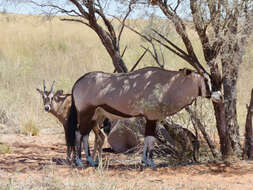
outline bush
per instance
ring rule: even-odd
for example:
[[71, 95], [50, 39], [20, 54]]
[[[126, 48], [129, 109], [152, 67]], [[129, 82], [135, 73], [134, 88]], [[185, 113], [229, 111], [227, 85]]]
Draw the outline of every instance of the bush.
[[35, 136], [39, 134], [39, 129], [36, 123], [31, 119], [27, 120], [24, 124], [22, 129], [22, 133], [29, 136]]
[[11, 150], [9, 145], [7, 144], [0, 144], [0, 154], [12, 153], [11, 152]]

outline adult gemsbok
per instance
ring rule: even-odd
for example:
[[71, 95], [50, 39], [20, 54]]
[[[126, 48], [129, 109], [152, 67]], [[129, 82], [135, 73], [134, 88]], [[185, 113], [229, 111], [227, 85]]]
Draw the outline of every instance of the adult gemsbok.
[[211, 98], [215, 101], [221, 101], [221, 91], [212, 91], [211, 81], [208, 74], [198, 73], [192, 70], [184, 69], [177, 71], [170, 71], [154, 67], [148, 67], [128, 73], [115, 74], [100, 72], [91, 72], [86, 74], [77, 80], [72, 89], [72, 104], [68, 120], [67, 143], [68, 146], [75, 146], [75, 132], [77, 128], [84, 137], [84, 147], [87, 161], [94, 166], [94, 162], [91, 157], [88, 150], [88, 141], [89, 133], [93, 127], [97, 125], [97, 119], [102, 115], [112, 119], [123, 119], [138, 116], [142, 116], [146, 118], [144, 149], [142, 158], [142, 162], [151, 167], [156, 167], [152, 158], [153, 146], [155, 130], [157, 121], [162, 119], [179, 111], [183, 108], [190, 104], [199, 96]]
[[[46, 90], [45, 80], [43, 80], [43, 90], [37, 88], [36, 90], [41, 94], [43, 101], [45, 111], [49, 112], [50, 113], [56, 117], [62, 124], [64, 128], [65, 134], [66, 136], [66, 132], [68, 128], [68, 125], [67, 120], [69, 116], [72, 102], [72, 98], [71, 94], [65, 94], [64, 95], [63, 90], [57, 90], [55, 93], [53, 92], [55, 80], [53, 83], [49, 91]], [[71, 163], [71, 152], [72, 154], [72, 160], [76, 165], [81, 166], [82, 166], [81, 157], [81, 142], [79, 142], [82, 138], [82, 137], [79, 132], [80, 131], [76, 131], [76, 134], [79, 138], [76, 147], [72, 147], [68, 146], [67, 151], [67, 161]], [[95, 157], [97, 149], [98, 147], [98, 154], [101, 155], [102, 150], [102, 146], [104, 142], [105, 137], [101, 131], [100, 128], [94, 127], [93, 129], [95, 136], [95, 140], [94, 149], [92, 157], [93, 158]]]

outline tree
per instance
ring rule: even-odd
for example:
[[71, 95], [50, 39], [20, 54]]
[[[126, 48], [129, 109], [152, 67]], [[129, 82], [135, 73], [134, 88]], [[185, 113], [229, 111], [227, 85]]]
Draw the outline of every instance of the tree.
[[[71, 0], [67, 1], [67, 4], [63, 4], [59, 1], [43, 1], [44, 3], [40, 1], [32, 0], [30, 2], [42, 8], [43, 9], [47, 9], [48, 12], [58, 13], [62, 13], [70, 17], [61, 18], [62, 21], [78, 22], [87, 26], [93, 30], [98, 36], [106, 49], [112, 60], [112, 62], [117, 72], [128, 72], [126, 65], [123, 60], [122, 57], [124, 53], [121, 54], [120, 45], [120, 41], [122, 33], [124, 29], [123, 24], [119, 31], [118, 35], [112, 23], [105, 13], [104, 10], [107, 5], [108, 1], [103, 2], [99, 0]], [[132, 10], [132, 3], [130, 3], [127, 11], [123, 19], [124, 23]], [[102, 19], [103, 23], [99, 21]]]
[[[241, 154], [242, 150], [239, 140], [239, 128], [237, 120], [236, 102], [237, 94], [236, 86], [238, 77], [239, 67], [241, 63], [249, 37], [252, 32], [253, 26], [253, 2], [250, 0], [186, 0], [179, 0], [172, 4], [172, 1], [164, 0], [145, 0], [144, 3], [159, 7], [168, 20], [172, 22], [188, 53], [186, 53], [172, 43], [154, 30], [154, 32], [162, 39], [154, 39], [193, 65], [197, 64], [203, 71], [204, 67], [200, 63], [186, 30], [186, 19], [184, 19], [187, 13], [183, 14], [180, 12], [180, 8], [184, 7], [188, 10], [202, 46], [202, 49], [206, 64], [209, 67], [213, 85], [216, 89], [224, 91], [224, 101], [221, 103], [212, 103], [215, 111], [216, 125], [220, 140], [220, 148], [224, 159], [230, 159], [232, 156]], [[121, 21], [122, 25], [117, 36], [113, 25], [105, 14], [101, 0], [69, 0], [70, 5], [63, 5], [58, 1], [47, 1], [43, 4], [39, 1], [30, 1], [43, 8], [49, 8], [73, 17], [62, 18], [63, 21], [72, 21], [81, 23], [86, 25], [96, 32], [111, 58], [115, 68], [119, 72], [128, 72], [127, 68], [122, 58], [120, 47], [120, 40], [125, 24], [126, 19], [132, 10], [132, 6], [136, 3], [143, 4], [143, 0], [130, 0], [128, 6], [128, 10]], [[163, 40], [167, 41], [168, 45], [161, 41]], [[100, 17], [104, 24], [99, 22]], [[157, 58], [155, 62], [160, 62]], [[154, 43], [151, 39], [150, 44]], [[153, 53], [154, 57], [158, 57]]]
[[[239, 67], [242, 62], [242, 60], [248, 40], [253, 28], [253, 2], [249, 0], [227, 0], [223, 1], [217, 0], [188, 0], [190, 12], [196, 31], [201, 42], [204, 56], [211, 73], [212, 81], [215, 87], [220, 90], [223, 88], [224, 95], [224, 99], [223, 103], [212, 103], [215, 111], [216, 125], [220, 139], [220, 148], [224, 159], [229, 159], [233, 156], [240, 155], [242, 151], [239, 139], [239, 128], [237, 120], [236, 103], [237, 94], [236, 87], [238, 77]], [[199, 62], [192, 45], [186, 30], [186, 26], [183, 17], [178, 14], [178, 10], [186, 1], [179, 1], [172, 7], [167, 0], [151, 0], [150, 3], [159, 7], [167, 18], [173, 23], [176, 30], [185, 45], [188, 55], [194, 61]]]

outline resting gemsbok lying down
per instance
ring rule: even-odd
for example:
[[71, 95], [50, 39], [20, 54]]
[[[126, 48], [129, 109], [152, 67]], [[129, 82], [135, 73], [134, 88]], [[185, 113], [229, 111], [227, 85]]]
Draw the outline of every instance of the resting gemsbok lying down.
[[101, 118], [106, 117], [112, 119], [124, 119], [137, 116], [142, 116], [146, 119], [144, 147], [142, 159], [142, 162], [151, 167], [155, 167], [152, 156], [156, 122], [163, 119], [167, 116], [174, 114], [193, 102], [199, 96], [210, 98], [217, 102], [221, 100], [221, 91], [212, 91], [211, 81], [209, 75], [205, 73], [197, 72], [188, 69], [184, 69], [177, 71], [170, 71], [154, 67], [148, 67], [128, 73], [121, 73], [115, 74], [100, 72], [91, 72], [86, 74], [77, 80], [72, 89], [72, 103], [68, 121], [68, 126], [66, 136], [67, 146], [71, 147], [75, 147], [76, 137], [75, 133], [78, 129], [84, 137], [84, 149], [87, 161], [93, 166], [96, 165], [89, 153], [88, 140], [90, 131], [100, 122]]
[[[103, 129], [108, 136], [107, 137], [107, 141], [110, 146], [111, 150], [115, 153], [124, 153], [129, 152], [140, 143], [140, 138], [139, 140], [138, 134], [136, 134], [133, 128], [131, 128], [135, 126], [131, 125], [133, 122], [136, 122], [136, 120], [130, 120], [130, 119], [122, 121], [123, 120], [116, 120], [110, 121], [106, 118], [104, 121]], [[107, 124], [108, 123], [110, 123], [110, 126], [106, 125], [106, 120], [108, 120]], [[138, 127], [141, 128], [141, 126]], [[106, 128], [106, 132], [105, 130]]]
[[[68, 127], [67, 120], [70, 112], [70, 108], [72, 103], [72, 98], [71, 94], [63, 94], [63, 90], [59, 90], [54, 93], [53, 94], [54, 83], [54, 81], [49, 92], [46, 90], [45, 81], [43, 81], [43, 90], [37, 89], [37, 91], [41, 94], [43, 101], [45, 111], [49, 112], [50, 113], [56, 117], [62, 124], [64, 128], [65, 134], [66, 136], [66, 132]], [[68, 146], [67, 151], [67, 159], [70, 163], [71, 161], [71, 153], [73, 153], [72, 157], [72, 161], [74, 161], [78, 166], [82, 166], [81, 157], [81, 150], [79, 146], [81, 146], [81, 143], [77, 142], [77, 147], [72, 147]], [[100, 129], [94, 126], [93, 130], [95, 134], [95, 142], [94, 149], [92, 157], [94, 158], [96, 154], [97, 146], [99, 155], [101, 155], [103, 143], [104, 143], [104, 136]], [[79, 138], [76, 140], [80, 140], [82, 137], [79, 132], [80, 131], [76, 131], [76, 134]], [[78, 153], [76, 149], [80, 149], [78, 151]]]

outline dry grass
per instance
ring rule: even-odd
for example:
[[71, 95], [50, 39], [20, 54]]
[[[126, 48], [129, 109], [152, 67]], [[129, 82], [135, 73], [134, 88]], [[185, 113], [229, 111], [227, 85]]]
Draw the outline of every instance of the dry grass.
[[228, 166], [223, 163], [182, 164], [177, 164], [168, 158], [163, 160], [159, 158], [155, 158], [155, 162], [162, 167], [156, 169], [146, 168], [140, 164], [141, 154], [121, 154], [103, 153], [103, 164], [97, 168], [89, 167], [85, 167], [81, 169], [73, 168], [68, 165], [58, 163], [57, 160], [62, 159], [66, 156], [64, 144], [64, 134], [59, 134], [55, 135], [50, 133], [30, 137], [22, 135], [12, 134], [1, 135], [1, 142], [10, 144], [11, 153], [0, 154], [0, 190], [5, 189], [19, 190], [38, 189], [44, 190], [57, 189], [65, 190], [76, 189], [90, 189], [98, 190], [103, 189], [108, 190], [112, 189], [129, 190], [193, 190], [214, 189], [221, 190], [236, 190], [240, 189], [247, 190], [251, 190], [253, 171], [253, 167], [252, 163], [243, 162], [233, 163]]
[[[42, 80], [45, 79], [49, 87], [52, 81], [56, 79], [56, 89], [62, 89], [66, 92], [70, 92], [73, 84], [80, 76], [87, 72], [97, 70], [102, 70], [110, 72], [114, 70], [109, 57], [96, 34], [88, 28], [83, 25], [75, 23], [62, 22], [55, 18], [49, 21], [41, 16], [29, 16], [23, 15], [1, 14], [0, 19], [1, 34], [0, 39], [0, 103], [1, 113], [3, 113], [9, 118], [9, 124], [16, 129], [11, 131], [20, 131], [26, 121], [31, 120], [36, 121], [37, 127], [50, 127], [55, 124], [56, 119], [52, 117], [48, 117], [48, 113], [43, 112], [41, 98], [35, 89], [42, 86]], [[240, 70], [240, 77], [238, 83], [238, 119], [243, 133], [246, 114], [245, 104], [249, 102], [250, 91], [253, 86], [252, 73], [253, 75], [252, 52], [252, 43], [250, 43]], [[130, 31], [126, 29], [122, 37], [122, 49], [127, 45], [127, 50], [124, 59], [130, 69], [143, 51], [139, 44], [146, 44], [140, 38]], [[178, 69], [189, 65], [185, 64], [182, 60], [169, 52], [165, 54], [167, 62], [166, 67], [170, 69]], [[205, 109], [211, 105], [207, 102], [207, 107], [200, 106], [203, 121], [214, 131], [214, 123], [213, 115]], [[196, 34], [190, 27], [189, 32], [199, 57], [203, 62], [203, 56], [200, 50], [201, 46]], [[150, 55], [146, 55], [139, 67], [155, 65]], [[181, 40], [177, 40], [175, 32], [170, 26], [168, 37], [178, 45], [182, 44]], [[141, 20], [137, 21], [131, 20], [132, 24], [138, 22], [142, 22], [138, 26], [140, 30], [145, 30], [145, 22]], [[180, 113], [177, 117], [185, 119]]]
[[39, 129], [39, 128], [36, 123], [36, 122], [30, 119], [28, 119], [23, 125], [22, 129], [21, 130], [22, 133], [28, 136], [33, 136], [38, 135], [40, 130]]
[[[0, 132], [11, 133], [24, 133], [30, 135], [35, 135], [39, 133], [48, 133], [52, 134], [55, 131], [63, 132], [62, 128], [55, 127], [60, 125], [54, 117], [44, 112], [40, 95], [36, 92], [36, 88], [41, 88], [43, 78], [47, 81], [48, 88], [52, 81], [56, 79], [56, 89], [62, 89], [66, 92], [70, 92], [73, 84], [80, 76], [89, 71], [100, 70], [111, 72], [114, 70], [108, 55], [95, 33], [83, 25], [71, 23], [62, 22], [55, 18], [49, 22], [40, 16], [11, 15], [6, 14], [0, 16], [0, 26], [1, 30], [0, 41]], [[38, 176], [30, 176], [26, 174], [15, 173], [3, 182], [0, 182], [0, 189], [118, 189], [171, 189], [222, 189], [214, 182], [210, 184], [192, 183], [189, 188], [179, 181], [177, 186], [168, 186], [167, 183], [161, 183], [150, 180], [149, 176], [142, 176], [142, 179], [136, 175], [121, 174], [123, 178], [119, 184], [117, 177], [112, 177], [106, 171], [106, 165], [96, 169], [88, 169], [84, 172], [88, 173], [89, 178], [80, 171], [68, 171], [71, 175], [67, 177], [55, 175], [55, 166], [54, 165], [44, 169], [42, 174]], [[241, 129], [241, 135], [243, 135], [246, 113], [245, 104], [249, 102], [250, 96], [250, 91], [253, 86], [253, 65], [250, 60], [253, 60], [253, 43], [250, 43], [240, 69], [240, 77], [238, 83], [238, 119]], [[143, 51], [140, 47], [140, 43], [145, 43], [137, 36], [126, 29], [122, 39], [122, 49], [127, 45], [127, 49], [124, 59], [130, 69]], [[198, 101], [197, 108], [199, 111], [199, 115], [203, 122], [208, 126], [207, 130], [214, 140], [218, 139], [210, 102], [202, 99]], [[182, 60], [168, 52], [166, 56], [167, 63], [166, 68], [175, 69], [188, 66]], [[192, 127], [188, 114], [183, 111], [172, 117], [177, 121], [185, 125], [185, 127]], [[201, 61], [204, 60], [201, 51], [201, 46], [194, 31], [190, 30], [190, 35], [194, 42], [194, 47], [197, 51]], [[139, 67], [155, 65], [150, 55], [146, 55]], [[175, 32], [172, 29], [169, 36], [175, 43], [180, 44], [183, 43], [176, 38]], [[1, 145], [0, 150], [9, 153], [8, 145]], [[142, 180], [148, 183], [137, 183]]]
[[[89, 168], [84, 170], [77, 170], [73, 169], [63, 170], [60, 169], [63, 175], [57, 175], [59, 169], [54, 164], [46, 167], [41, 171], [35, 174], [33, 173], [24, 174], [16, 172], [8, 176], [5, 181], [0, 181], [0, 190], [26, 190], [30, 189], [51, 190], [95, 190], [231, 190], [242, 189], [249, 190], [251, 185], [246, 182], [253, 182], [250, 178], [252, 174], [248, 175], [247, 180], [242, 181], [233, 175], [225, 174], [216, 174], [217, 176], [203, 173], [201, 177], [197, 175], [188, 175], [181, 172], [179, 167], [175, 173], [172, 168], [168, 169], [160, 169], [161, 174], [157, 171], [153, 171], [148, 169], [142, 172], [137, 170], [132, 172], [126, 171], [116, 174], [109, 170], [104, 169], [102, 176], [98, 170], [98, 169]], [[204, 172], [206, 172], [201, 166], [197, 169], [189, 167], [187, 169], [197, 172], [197, 170]]]
[[[73, 84], [78, 78], [88, 71], [101, 70], [111, 72], [114, 70], [107, 52], [94, 32], [82, 25], [75, 23], [70, 23], [62, 22], [55, 18], [50, 21], [45, 20], [43, 16], [30, 16], [22, 15], [2, 14], [0, 17], [0, 25], [1, 29], [0, 44], [0, 107], [11, 119], [14, 126], [19, 129], [27, 118], [30, 118], [38, 123], [41, 127], [55, 125], [55, 119], [50, 118], [42, 109], [41, 98], [35, 89], [41, 87], [43, 78], [47, 81], [47, 85], [50, 86], [52, 81], [56, 79], [56, 88], [62, 89], [66, 92], [70, 92]], [[126, 44], [128, 48], [124, 58], [130, 69], [143, 51], [138, 44], [142, 41], [137, 36], [126, 29], [122, 39], [122, 50]], [[154, 62], [148, 54], [139, 67], [154, 65]], [[175, 69], [179, 68], [181, 64], [168, 64], [168, 67]], [[171, 62], [178, 62], [178, 58], [174, 56], [170, 60]]]
[[0, 143], [0, 154], [6, 154], [11, 153], [11, 149], [9, 145], [8, 144], [4, 144]]

